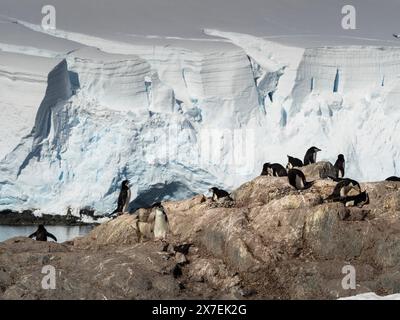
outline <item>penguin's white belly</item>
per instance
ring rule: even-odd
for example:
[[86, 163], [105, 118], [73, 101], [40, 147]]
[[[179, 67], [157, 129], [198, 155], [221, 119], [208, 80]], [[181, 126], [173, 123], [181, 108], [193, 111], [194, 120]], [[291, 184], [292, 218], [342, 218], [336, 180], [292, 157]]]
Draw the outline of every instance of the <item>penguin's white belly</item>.
[[313, 162], [316, 163], [316, 157], [317, 155], [314, 151], [313, 156]]
[[164, 215], [156, 215], [154, 227], [154, 237], [157, 239], [165, 239], [168, 231], [168, 223]]
[[302, 178], [300, 176], [296, 175], [296, 179], [295, 181], [297, 190], [298, 189], [304, 189], [304, 184]]
[[131, 191], [129, 189], [127, 192], [127, 196], [125, 204], [123, 208], [123, 213], [126, 213], [130, 211], [128, 211], [129, 207], [131, 195]]

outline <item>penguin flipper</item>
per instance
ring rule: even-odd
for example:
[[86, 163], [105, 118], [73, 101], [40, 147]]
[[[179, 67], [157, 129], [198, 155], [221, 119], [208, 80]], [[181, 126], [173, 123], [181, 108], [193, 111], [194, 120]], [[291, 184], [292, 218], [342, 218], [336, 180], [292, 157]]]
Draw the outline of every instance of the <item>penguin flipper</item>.
[[311, 188], [312, 186], [315, 182], [315, 181], [308, 182], [306, 181], [304, 185], [304, 190], [307, 189]]
[[38, 232], [36, 232], [32, 233], [30, 236], [29, 234], [29, 238], [33, 238], [36, 237], [37, 233]]
[[52, 239], [56, 242], [57, 242], [57, 238], [52, 234], [48, 232], [46, 232], [47, 237], [53, 238]]

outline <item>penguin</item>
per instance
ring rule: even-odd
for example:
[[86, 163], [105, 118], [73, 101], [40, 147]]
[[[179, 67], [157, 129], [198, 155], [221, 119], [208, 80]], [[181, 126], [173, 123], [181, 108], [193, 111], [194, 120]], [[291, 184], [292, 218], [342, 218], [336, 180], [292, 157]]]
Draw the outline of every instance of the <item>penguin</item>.
[[339, 154], [337, 159], [334, 165], [335, 168], [337, 172], [337, 177], [339, 178], [343, 178], [345, 174], [345, 161], [344, 156], [343, 154]]
[[288, 178], [290, 185], [291, 185], [298, 190], [302, 190], [310, 188], [312, 186], [313, 182], [307, 182], [305, 176], [303, 172], [297, 169], [290, 169], [288, 172]]
[[263, 176], [268, 176], [272, 175], [272, 171], [270, 167], [272, 165], [269, 163], [264, 163], [262, 171], [260, 175]]
[[157, 239], [165, 240], [168, 232], [169, 230], [169, 223], [167, 215], [162, 205], [161, 205], [154, 208], [155, 213], [154, 230], [154, 237], [157, 241]]
[[263, 169], [261, 175], [265, 175], [279, 177], [287, 176], [287, 172], [285, 168], [280, 164], [276, 163], [270, 164], [271, 163], [266, 163], [263, 165]]
[[286, 168], [289, 169], [291, 169], [295, 167], [303, 167], [303, 163], [300, 159], [287, 155], [288, 159], [288, 163]]
[[400, 177], [392, 176], [390, 177], [389, 177], [384, 181], [387, 181], [400, 182]]
[[368, 194], [365, 190], [357, 195], [353, 196], [347, 196], [340, 199], [340, 202], [344, 203], [346, 207], [353, 206], [361, 207], [370, 203]]
[[213, 187], [209, 189], [209, 192], [212, 192], [212, 197], [210, 198], [214, 201], [218, 200], [218, 199], [227, 197], [229, 200], [233, 201], [233, 199], [231, 198], [229, 193], [224, 190], [216, 188], [217, 187]]
[[350, 191], [353, 190], [357, 191], [359, 195], [361, 193], [361, 189], [360, 184], [356, 181], [351, 179], [345, 178], [347, 179], [341, 179], [336, 185], [331, 195], [327, 197], [324, 201], [340, 201], [342, 198], [347, 197]]
[[43, 224], [39, 225], [37, 231], [28, 236], [30, 237], [28, 238], [36, 238], [36, 241], [47, 241], [47, 237], [53, 238], [52, 239], [56, 242], [57, 242], [57, 238], [52, 234], [47, 231], [44, 226]]
[[309, 148], [306, 153], [304, 159], [304, 165], [313, 164], [311, 163], [316, 163], [316, 159], [317, 153], [318, 152], [322, 150], [314, 146], [310, 148]]
[[118, 202], [117, 209], [111, 214], [120, 213], [128, 213], [129, 206], [131, 195], [130, 187], [129, 184], [129, 180], [124, 180], [121, 185], [121, 190], [118, 198]]

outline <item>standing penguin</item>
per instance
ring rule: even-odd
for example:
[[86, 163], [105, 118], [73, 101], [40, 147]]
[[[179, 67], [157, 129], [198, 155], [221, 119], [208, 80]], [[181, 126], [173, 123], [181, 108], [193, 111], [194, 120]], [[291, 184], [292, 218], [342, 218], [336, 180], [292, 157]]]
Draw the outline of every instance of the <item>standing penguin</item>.
[[117, 209], [111, 214], [120, 213], [128, 213], [128, 209], [130, 201], [131, 195], [130, 187], [129, 184], [129, 180], [124, 180], [121, 186], [121, 190], [118, 198], [118, 202]]
[[57, 242], [57, 238], [52, 234], [47, 231], [44, 226], [43, 224], [39, 225], [37, 231], [28, 236], [30, 237], [28, 238], [36, 238], [37, 241], [47, 241], [47, 237], [49, 237], [53, 239], [53, 240]]
[[297, 169], [290, 169], [288, 172], [288, 178], [290, 185], [291, 185], [298, 190], [302, 190], [307, 189], [312, 186], [313, 182], [307, 182], [305, 176], [303, 172]]
[[307, 151], [304, 158], [304, 165], [313, 164], [311, 163], [316, 163], [317, 152], [321, 151], [322, 150], [314, 146], [307, 150]]
[[162, 205], [160, 205], [154, 208], [155, 212], [154, 233], [154, 238], [157, 239], [165, 240], [167, 234], [169, 230], [169, 223], [167, 215]]
[[339, 154], [337, 159], [334, 165], [335, 168], [337, 172], [337, 177], [339, 178], [343, 178], [345, 174], [345, 161], [344, 156], [343, 154]]

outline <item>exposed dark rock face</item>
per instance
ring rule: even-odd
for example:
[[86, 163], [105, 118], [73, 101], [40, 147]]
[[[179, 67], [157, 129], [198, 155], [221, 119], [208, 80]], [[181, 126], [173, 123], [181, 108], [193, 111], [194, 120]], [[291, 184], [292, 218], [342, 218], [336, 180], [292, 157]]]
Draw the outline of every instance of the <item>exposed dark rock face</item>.
[[[22, 225], [36, 225], [40, 224], [51, 225], [58, 225], [77, 226], [84, 225], [88, 224], [82, 221], [81, 217], [77, 217], [72, 215], [52, 215], [44, 214], [40, 217], [36, 217], [32, 212], [28, 210], [21, 212], [17, 212], [9, 210], [5, 210], [0, 212], [0, 225], [13, 225], [17, 226]], [[92, 217], [95, 222], [96, 218], [97, 217], [88, 215], [89, 212], [85, 211], [83, 213], [88, 216]]]

